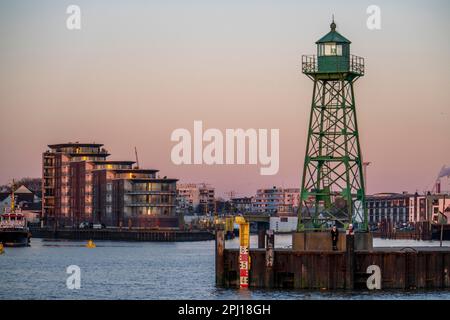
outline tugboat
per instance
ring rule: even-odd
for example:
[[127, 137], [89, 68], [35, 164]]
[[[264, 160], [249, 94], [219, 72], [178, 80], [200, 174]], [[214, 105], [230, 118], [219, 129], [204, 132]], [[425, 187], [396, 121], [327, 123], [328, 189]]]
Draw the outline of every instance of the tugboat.
[[9, 213], [5, 213], [0, 215], [0, 242], [6, 247], [21, 247], [30, 245], [31, 234], [27, 226], [27, 222], [24, 215], [20, 212], [16, 212], [15, 204], [14, 187], [14, 183], [13, 183], [11, 195], [11, 204]]

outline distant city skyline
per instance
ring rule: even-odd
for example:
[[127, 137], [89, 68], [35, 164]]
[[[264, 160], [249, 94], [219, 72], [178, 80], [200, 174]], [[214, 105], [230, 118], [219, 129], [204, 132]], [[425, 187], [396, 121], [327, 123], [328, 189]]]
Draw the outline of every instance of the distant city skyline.
[[[352, 42], [351, 52], [366, 59], [366, 75], [356, 85], [356, 100], [363, 160], [371, 163], [367, 170], [367, 193], [430, 191], [441, 166], [450, 164], [450, 116], [448, 83], [450, 79], [450, 44], [448, 40], [450, 2], [442, 0], [422, 1], [323, 1], [319, 2], [267, 1], [91, 1], [81, 0], [76, 3], [81, 9], [81, 30], [68, 30], [66, 8], [73, 2], [35, 1], [0, 1], [0, 8], [0, 98], [0, 145], [2, 149], [0, 161], [0, 185], [21, 177], [41, 177], [41, 156], [49, 144], [80, 141], [103, 143], [112, 154], [111, 160], [124, 159], [134, 160], [134, 146], [138, 149], [141, 167], [160, 169], [160, 175], [181, 179], [180, 183], [205, 182], [215, 186], [218, 195], [227, 198], [226, 193], [233, 189], [237, 196], [252, 196], [259, 188], [280, 187], [300, 187], [313, 84], [301, 72], [301, 54], [315, 54], [315, 41], [328, 32], [333, 13], [337, 24], [337, 30]], [[256, 165], [173, 165], [170, 156], [172, 147], [171, 134], [177, 127], [192, 130], [194, 120], [202, 120], [205, 128], [279, 129], [280, 151], [279, 172], [272, 176], [261, 176]], [[368, 30], [366, 8], [374, 3], [381, 8], [381, 30]], [[441, 189], [450, 190], [450, 179], [445, 179]]]

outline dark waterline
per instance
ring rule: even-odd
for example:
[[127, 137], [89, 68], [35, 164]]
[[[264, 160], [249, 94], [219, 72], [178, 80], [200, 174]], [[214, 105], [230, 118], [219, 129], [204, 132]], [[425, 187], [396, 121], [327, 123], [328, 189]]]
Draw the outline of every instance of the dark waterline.
[[[166, 243], [156, 242], [126, 242], [96, 241], [97, 249], [88, 249], [84, 247], [85, 242], [71, 241], [50, 241], [39, 239], [33, 239], [31, 248], [5, 248], [5, 254], [0, 255], [0, 299], [446, 299], [450, 299], [450, 291], [421, 291], [357, 292], [270, 290], [245, 290], [216, 288], [214, 284], [214, 241]], [[81, 269], [81, 288], [77, 290], [69, 290], [66, 285], [67, 274], [65, 269], [70, 265], [78, 265]], [[393, 241], [375, 239], [375, 246], [437, 246], [439, 242], [431, 242], [403, 240]], [[285, 247], [291, 244], [289, 235], [276, 235], [276, 247]], [[227, 247], [238, 247], [238, 239], [225, 242]], [[251, 246], [256, 247], [257, 238], [252, 235]], [[443, 244], [450, 247], [450, 241]]]

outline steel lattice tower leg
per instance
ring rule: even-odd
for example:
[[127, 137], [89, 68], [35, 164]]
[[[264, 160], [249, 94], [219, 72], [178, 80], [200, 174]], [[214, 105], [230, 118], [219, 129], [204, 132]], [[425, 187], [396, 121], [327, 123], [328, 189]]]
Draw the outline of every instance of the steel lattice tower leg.
[[301, 190], [301, 202], [299, 210], [298, 231], [311, 228], [317, 229], [322, 227], [327, 221], [337, 221], [343, 224], [353, 223], [360, 229], [367, 230], [368, 222], [364, 187], [363, 166], [356, 115], [353, 85], [357, 78], [343, 78], [333, 80], [321, 79], [316, 76], [310, 76], [314, 83], [313, 93], [306, 151], [303, 172]]

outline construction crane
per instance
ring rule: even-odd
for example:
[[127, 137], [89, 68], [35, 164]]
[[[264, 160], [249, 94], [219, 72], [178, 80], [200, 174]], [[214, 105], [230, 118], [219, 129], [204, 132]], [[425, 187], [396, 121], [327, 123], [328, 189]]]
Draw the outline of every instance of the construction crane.
[[225, 193], [228, 197], [229, 195], [230, 200], [232, 200], [238, 193], [236, 191], [232, 190]]
[[139, 162], [137, 149], [135, 146], [135, 153], [136, 163], [136, 167], [134, 168], [139, 169], [140, 165], [139, 167]]

